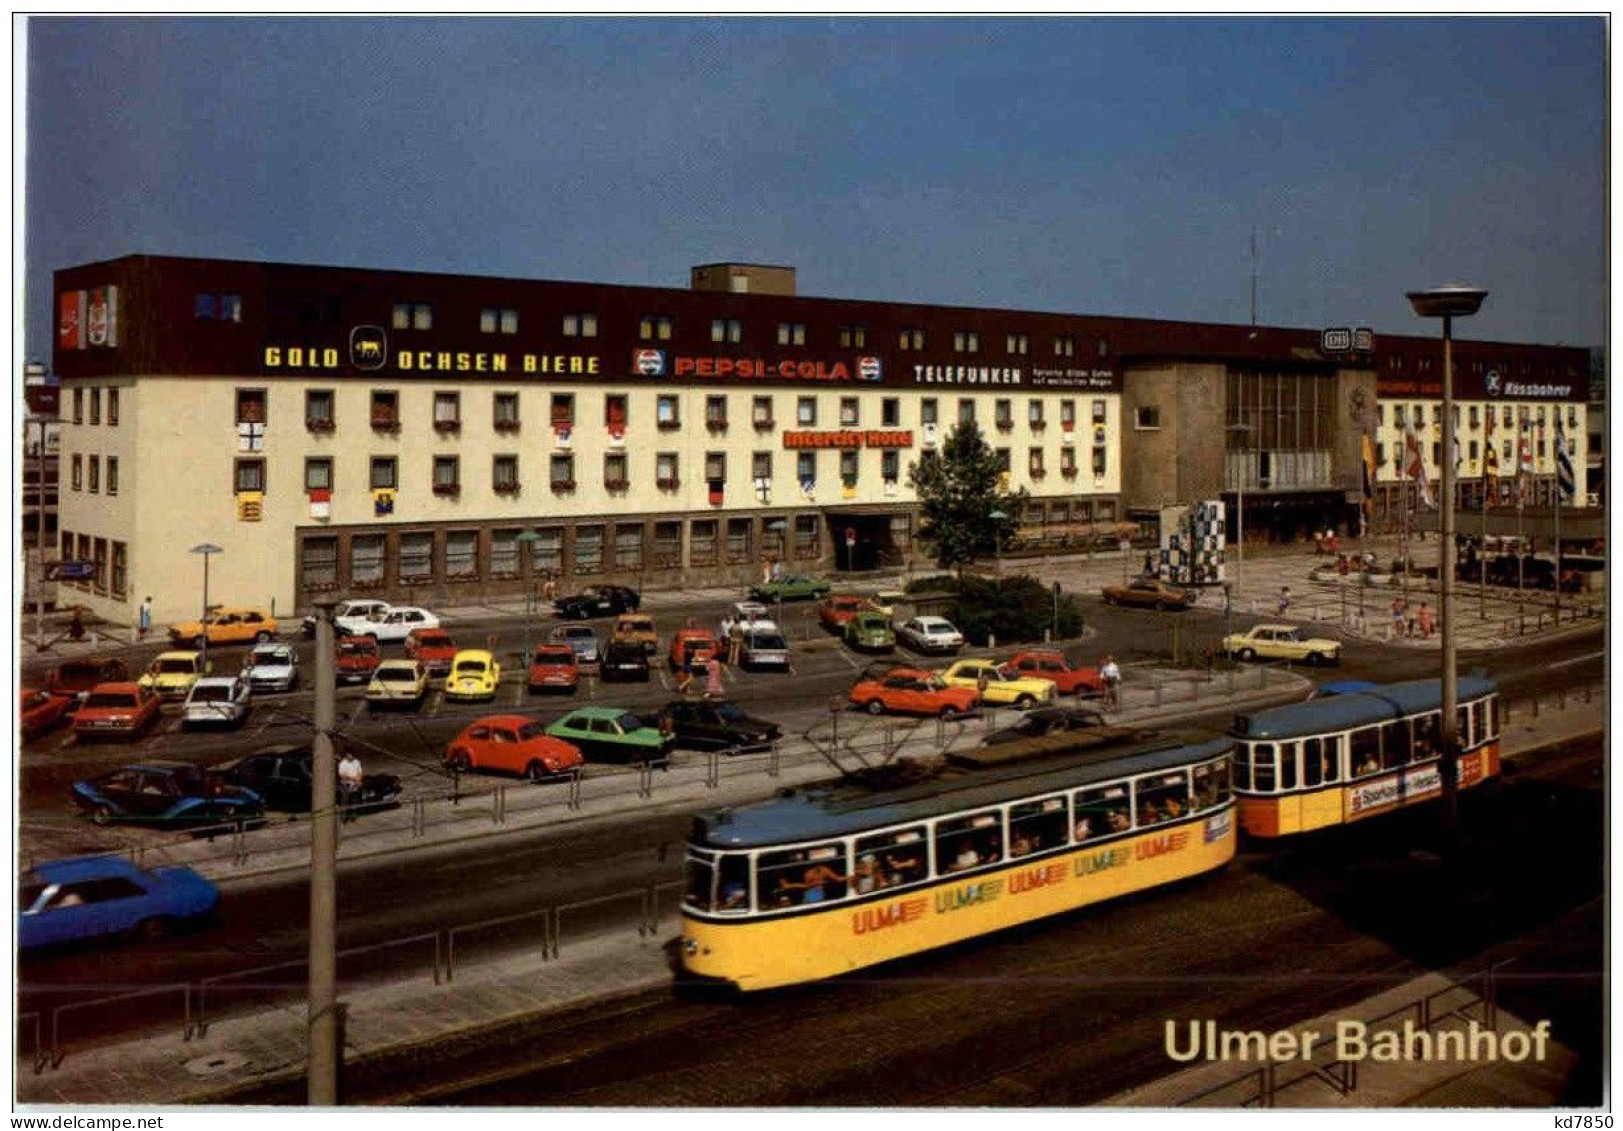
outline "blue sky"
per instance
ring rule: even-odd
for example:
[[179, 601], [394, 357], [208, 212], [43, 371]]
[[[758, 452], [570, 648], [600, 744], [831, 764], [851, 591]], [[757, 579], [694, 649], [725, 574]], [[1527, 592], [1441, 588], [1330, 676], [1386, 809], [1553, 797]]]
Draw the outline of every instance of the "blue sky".
[[31, 19], [27, 25], [26, 356], [49, 357], [51, 270], [139, 252], [685, 287], [690, 265], [728, 259], [796, 265], [802, 294], [1229, 322], [1249, 319], [1250, 233], [1257, 231], [1260, 322], [1296, 326], [1367, 324], [1384, 333], [1435, 333], [1408, 310], [1404, 290], [1459, 279], [1493, 292], [1480, 315], [1457, 328], [1461, 337], [1594, 345], [1605, 335], [1605, 26], [1601, 19], [1172, 19]]

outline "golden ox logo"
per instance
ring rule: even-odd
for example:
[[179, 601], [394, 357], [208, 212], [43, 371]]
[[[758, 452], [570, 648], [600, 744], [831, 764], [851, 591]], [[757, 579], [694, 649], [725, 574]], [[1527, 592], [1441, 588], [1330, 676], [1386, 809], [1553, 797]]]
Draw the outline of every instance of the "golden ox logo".
[[353, 367], [364, 370], [374, 370], [382, 368], [387, 359], [387, 339], [383, 328], [372, 326], [359, 326], [352, 330], [350, 340], [350, 356]]

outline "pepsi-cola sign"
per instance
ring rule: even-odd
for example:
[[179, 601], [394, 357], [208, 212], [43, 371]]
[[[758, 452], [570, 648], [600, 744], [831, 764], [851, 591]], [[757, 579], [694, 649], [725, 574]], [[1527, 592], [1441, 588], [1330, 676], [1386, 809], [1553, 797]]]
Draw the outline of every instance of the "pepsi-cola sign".
[[635, 351], [634, 364], [636, 371], [643, 376], [663, 376], [665, 372], [665, 352], [657, 349], [640, 349]]
[[882, 362], [878, 357], [866, 356], [858, 359], [858, 375], [861, 380], [877, 382], [883, 380]]

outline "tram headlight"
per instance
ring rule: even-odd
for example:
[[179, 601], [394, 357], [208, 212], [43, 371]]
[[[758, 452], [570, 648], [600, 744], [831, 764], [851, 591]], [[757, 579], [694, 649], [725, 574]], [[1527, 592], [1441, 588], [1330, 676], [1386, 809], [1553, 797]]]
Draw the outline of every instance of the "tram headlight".
[[699, 949], [697, 941], [690, 937], [684, 936], [682, 943], [683, 949], [685, 954], [691, 957], [696, 955]]

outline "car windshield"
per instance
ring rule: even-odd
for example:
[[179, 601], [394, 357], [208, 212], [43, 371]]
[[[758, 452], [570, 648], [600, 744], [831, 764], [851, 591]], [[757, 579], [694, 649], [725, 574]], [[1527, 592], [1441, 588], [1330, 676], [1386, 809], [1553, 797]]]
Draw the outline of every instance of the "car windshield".
[[1004, 665], [993, 669], [991, 674], [1000, 679], [1005, 680], [1015, 680], [1020, 678], [1017, 672], [1009, 665]]
[[787, 650], [787, 644], [780, 635], [768, 633], [755, 633], [750, 638], [751, 647], [758, 650]]
[[86, 706], [90, 708], [123, 708], [132, 707], [136, 704], [134, 697], [128, 694], [101, 693], [90, 695], [86, 702]]
[[615, 721], [622, 731], [628, 734], [642, 728], [641, 720], [636, 715], [629, 712], [625, 712], [616, 717]]
[[542, 736], [546, 733], [544, 724], [539, 721], [530, 721], [519, 727], [518, 734], [520, 741], [528, 741]]
[[574, 658], [572, 653], [567, 654], [547, 653], [536, 653], [531, 660], [532, 666], [573, 666]]
[[258, 648], [252, 652], [252, 662], [257, 665], [273, 665], [286, 664], [290, 661], [291, 655], [286, 649], [278, 648]]
[[387, 666], [379, 669], [375, 678], [388, 682], [414, 682], [417, 674], [413, 668], [402, 666]]
[[483, 674], [486, 669], [485, 661], [476, 659], [460, 660], [455, 666], [455, 671], [462, 674], [475, 675]]
[[418, 646], [442, 648], [452, 645], [448, 635], [443, 633], [419, 633], [418, 638]]
[[941, 678], [933, 676], [924, 682], [924, 686], [927, 690], [936, 691], [944, 690], [947, 686]]
[[232, 688], [227, 685], [200, 685], [193, 690], [193, 701], [202, 702], [209, 702], [228, 701], [231, 697]]
[[192, 673], [196, 670], [194, 662], [188, 659], [158, 660], [153, 668], [159, 673]]
[[748, 717], [743, 710], [735, 704], [728, 702], [718, 704], [715, 708], [717, 716], [722, 720], [733, 723], [741, 723], [747, 721]]
[[375, 654], [378, 648], [368, 643], [346, 642], [340, 644], [338, 650], [340, 655], [349, 656]]
[[596, 638], [593, 629], [582, 627], [565, 628], [559, 635], [560, 638], [575, 641], [588, 641]]

